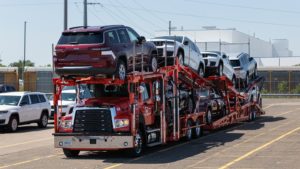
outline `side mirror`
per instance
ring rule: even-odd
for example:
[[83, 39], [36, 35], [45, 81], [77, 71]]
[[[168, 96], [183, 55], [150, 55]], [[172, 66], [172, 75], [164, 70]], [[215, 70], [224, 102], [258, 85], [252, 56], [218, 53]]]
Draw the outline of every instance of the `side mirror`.
[[144, 36], [140, 36], [139, 38], [138, 36], [138, 43], [141, 44], [145, 42], [146, 42], [146, 40]]
[[188, 41], [183, 41], [185, 42], [182, 44], [187, 45], [190, 43]]

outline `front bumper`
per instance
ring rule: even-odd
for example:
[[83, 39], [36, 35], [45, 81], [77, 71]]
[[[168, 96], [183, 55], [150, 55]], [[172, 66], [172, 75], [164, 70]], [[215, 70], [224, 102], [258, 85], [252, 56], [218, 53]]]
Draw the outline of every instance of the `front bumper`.
[[63, 148], [77, 150], [113, 150], [122, 149], [133, 148], [133, 136], [125, 135], [127, 136], [89, 136], [77, 135], [79, 136], [73, 135], [74, 136], [68, 135], [58, 134], [54, 134], [54, 147], [57, 148]]

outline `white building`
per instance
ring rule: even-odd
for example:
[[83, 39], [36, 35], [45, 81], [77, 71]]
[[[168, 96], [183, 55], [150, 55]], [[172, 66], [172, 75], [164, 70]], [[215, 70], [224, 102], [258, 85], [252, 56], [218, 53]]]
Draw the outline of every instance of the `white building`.
[[[219, 29], [214, 26], [203, 27], [201, 30], [177, 30], [171, 31], [172, 35], [179, 35], [177, 36], [183, 35], [188, 36], [190, 39], [195, 41], [201, 51], [207, 50], [211, 50], [222, 51], [227, 53], [231, 53], [244, 52], [249, 53], [253, 57], [272, 57], [291, 56], [293, 51], [289, 51], [288, 40], [284, 39], [277, 39], [272, 41], [266, 41], [258, 38], [253, 35], [249, 35], [245, 33], [238, 31], [234, 28], [226, 29]], [[168, 35], [168, 31], [157, 31], [156, 36]]]

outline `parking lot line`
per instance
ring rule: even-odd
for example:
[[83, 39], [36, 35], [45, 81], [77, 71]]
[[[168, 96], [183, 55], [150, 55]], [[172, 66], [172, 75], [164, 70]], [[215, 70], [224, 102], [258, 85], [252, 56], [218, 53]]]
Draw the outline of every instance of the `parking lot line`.
[[5, 148], [17, 146], [26, 144], [38, 142], [48, 140], [53, 139], [53, 137], [48, 137], [50, 138], [45, 138], [41, 139], [33, 140], [25, 142], [13, 144], [2, 146], [0, 146], [0, 149]]
[[272, 104], [263, 108], [264, 110], [270, 108], [274, 106], [276, 104]]
[[11, 167], [20, 165], [28, 163], [35, 161], [42, 160], [40, 159], [45, 159], [55, 157], [61, 155], [62, 155], [62, 153], [60, 154], [56, 154], [50, 155], [43, 157], [35, 158], [30, 160], [19, 162], [12, 164], [1, 166], [0, 165], [0, 169], [8, 168]]
[[225, 169], [242, 160], [259, 151], [276, 142], [294, 133], [295, 132], [300, 130], [300, 127], [294, 129], [270, 141], [265, 144], [261, 145], [260, 147], [256, 148], [241, 156], [224, 165], [219, 168], [220, 169]]

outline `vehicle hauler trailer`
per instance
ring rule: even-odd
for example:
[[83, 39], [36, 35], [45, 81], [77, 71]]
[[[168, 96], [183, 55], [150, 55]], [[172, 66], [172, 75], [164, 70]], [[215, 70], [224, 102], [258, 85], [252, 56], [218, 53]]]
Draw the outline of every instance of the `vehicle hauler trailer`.
[[[239, 92], [234, 88], [232, 83], [224, 76], [219, 77], [215, 76], [206, 78], [201, 77], [188, 67], [181, 65], [177, 63], [173, 66], [166, 66], [161, 68], [156, 72], [135, 72], [128, 74], [125, 81], [115, 78], [89, 77], [57, 78], [53, 79], [54, 87], [54, 124], [55, 128], [54, 137], [54, 147], [63, 149], [64, 154], [68, 157], [78, 156], [80, 151], [120, 150], [125, 149], [133, 156], [140, 156], [145, 147], [150, 147], [182, 139], [190, 140], [201, 136], [203, 128], [209, 129], [213, 129], [241, 121], [253, 119], [252, 111], [258, 116], [264, 113], [261, 107], [261, 99], [258, 95], [260, 89], [259, 84], [261, 80], [254, 81], [251, 87], [257, 90], [252, 90], [248, 89], [243, 92]], [[79, 86], [79, 84], [88, 84], [96, 97], [88, 99], [80, 99], [78, 93], [77, 104], [72, 113], [65, 116], [61, 116], [58, 102], [63, 86]], [[219, 117], [208, 122], [209, 110], [213, 110], [219, 105], [210, 100], [214, 100], [208, 96], [209, 103], [201, 107], [201, 91], [205, 89], [218, 91], [219, 97], [224, 103], [222, 104], [226, 111]]]

